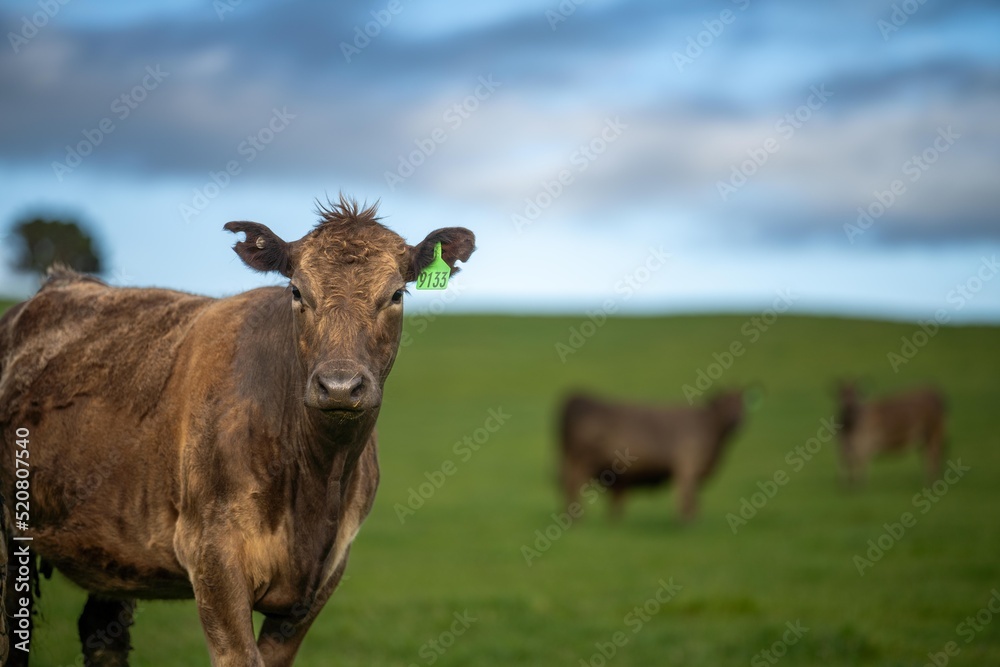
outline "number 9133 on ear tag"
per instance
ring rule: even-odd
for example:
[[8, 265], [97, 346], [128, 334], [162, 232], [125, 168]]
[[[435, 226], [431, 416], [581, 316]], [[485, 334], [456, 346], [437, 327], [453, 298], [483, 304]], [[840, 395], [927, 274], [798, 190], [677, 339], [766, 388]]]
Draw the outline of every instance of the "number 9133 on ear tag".
[[440, 242], [437, 242], [434, 249], [434, 257], [430, 264], [420, 272], [417, 278], [416, 285], [416, 289], [421, 290], [443, 290], [447, 288], [451, 270], [448, 264], [441, 257], [442, 250]]

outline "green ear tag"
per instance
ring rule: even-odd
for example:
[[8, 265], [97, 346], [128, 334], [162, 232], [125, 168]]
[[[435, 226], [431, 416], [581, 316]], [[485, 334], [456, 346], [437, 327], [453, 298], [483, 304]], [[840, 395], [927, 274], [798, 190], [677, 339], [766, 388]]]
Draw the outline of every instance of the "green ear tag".
[[443, 290], [447, 288], [451, 270], [448, 264], [442, 259], [441, 254], [442, 250], [440, 242], [437, 242], [434, 249], [434, 257], [430, 264], [420, 272], [417, 278], [416, 285], [416, 289], [421, 290]]

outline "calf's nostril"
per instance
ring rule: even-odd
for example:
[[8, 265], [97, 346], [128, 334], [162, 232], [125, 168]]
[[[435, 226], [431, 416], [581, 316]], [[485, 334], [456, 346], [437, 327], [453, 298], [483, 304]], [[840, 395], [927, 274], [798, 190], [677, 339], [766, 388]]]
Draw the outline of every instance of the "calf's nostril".
[[330, 394], [330, 390], [322, 377], [317, 377], [317, 384], [321, 397], [325, 399], [329, 398]]

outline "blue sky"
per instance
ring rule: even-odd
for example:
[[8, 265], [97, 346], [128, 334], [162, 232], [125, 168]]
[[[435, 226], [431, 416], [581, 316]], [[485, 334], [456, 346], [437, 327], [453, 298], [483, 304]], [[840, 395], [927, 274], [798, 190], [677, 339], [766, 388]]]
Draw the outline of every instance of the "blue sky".
[[[851, 2], [815, 6], [787, 1], [661, 2], [652, 0], [452, 3], [384, 0], [342, 7], [300, 2], [258, 4], [227, 2], [68, 3], [49, 18], [36, 2], [5, 2], [0, 108], [0, 230], [30, 213], [73, 214], [95, 228], [109, 259], [109, 281], [224, 295], [271, 281], [242, 268], [221, 225], [236, 218], [263, 222], [290, 241], [313, 225], [315, 199], [343, 193], [380, 204], [387, 224], [415, 243], [439, 226], [464, 225], [476, 231], [479, 247], [447, 307], [451, 311], [582, 312], [612, 300], [620, 312], [757, 311], [791, 288], [797, 311], [919, 320], [946, 308], [955, 321], [1000, 321], [1000, 285], [990, 261], [1000, 250], [1000, 7], [991, 2], [911, 2]], [[28, 294], [31, 282], [3, 267], [1, 293]], [[408, 299], [415, 310], [430, 308], [438, 296], [415, 293]], [[858, 208], [879, 214], [861, 231]], [[954, 290], [978, 287], [957, 309]], [[670, 255], [650, 271], [651, 252]]]

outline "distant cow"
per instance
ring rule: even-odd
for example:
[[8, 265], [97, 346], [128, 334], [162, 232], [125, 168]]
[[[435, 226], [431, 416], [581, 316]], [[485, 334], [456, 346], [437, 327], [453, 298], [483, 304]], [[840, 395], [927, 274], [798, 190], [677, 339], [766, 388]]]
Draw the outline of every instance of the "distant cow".
[[[115, 623], [130, 626], [135, 599], [195, 598], [213, 666], [290, 666], [304, 636], [343, 575], [351, 543], [372, 505], [378, 481], [375, 424], [401, 336], [404, 288], [433, 260], [437, 242], [450, 268], [474, 252], [474, 234], [464, 228], [440, 228], [414, 247], [378, 222], [374, 207], [363, 209], [342, 198], [338, 204], [320, 208], [321, 222], [298, 241], [287, 243], [258, 222], [229, 222], [224, 229], [246, 235], [233, 249], [249, 268], [284, 275], [290, 282], [217, 299], [158, 289], [122, 289], [64, 270], [56, 270], [34, 298], [11, 309], [0, 321], [0, 492], [14, 504], [16, 441], [25, 440], [30, 454], [30, 522], [26, 532], [37, 555], [90, 593], [78, 627], [87, 665], [126, 665], [129, 635], [105, 632]], [[148, 240], [182, 264], [188, 239], [171, 231]], [[264, 614], [259, 638], [254, 637], [252, 611]], [[27, 655], [11, 646], [11, 662], [25, 664]]]
[[560, 476], [567, 507], [577, 501], [582, 487], [590, 480], [596, 480], [610, 489], [613, 516], [621, 516], [625, 490], [636, 487], [655, 487], [673, 479], [678, 488], [680, 517], [688, 521], [696, 515], [697, 491], [718, 465], [727, 444], [743, 419], [743, 391], [730, 391], [715, 396], [702, 407], [686, 407], [642, 406], [613, 403], [585, 395], [573, 395], [566, 402], [562, 410], [560, 461]]
[[862, 481], [872, 458], [882, 453], [900, 453], [912, 445], [922, 445], [928, 481], [935, 481], [940, 476], [945, 452], [945, 402], [941, 393], [935, 389], [925, 388], [866, 402], [862, 398], [856, 382], [845, 381], [838, 384], [839, 420], [843, 426], [840, 432], [841, 460], [846, 480], [853, 485]]

